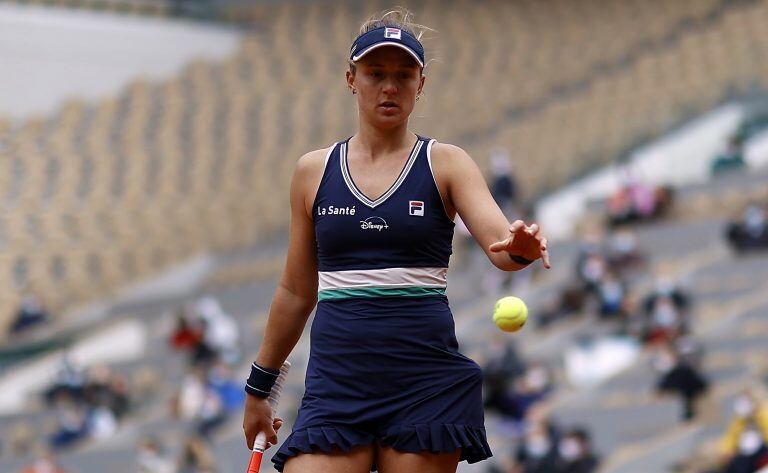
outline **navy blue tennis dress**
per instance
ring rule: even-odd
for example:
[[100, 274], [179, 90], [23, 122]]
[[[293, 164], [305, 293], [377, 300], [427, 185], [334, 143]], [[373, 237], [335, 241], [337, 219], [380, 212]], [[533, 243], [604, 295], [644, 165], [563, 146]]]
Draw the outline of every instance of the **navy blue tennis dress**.
[[325, 169], [313, 208], [319, 268], [318, 308], [311, 328], [311, 348], [305, 383], [306, 390], [293, 430], [273, 458], [275, 468], [281, 472], [287, 459], [300, 453], [344, 451], [360, 445], [376, 443], [403, 452], [453, 452], [461, 448], [461, 459], [473, 463], [491, 456], [485, 433], [481, 391], [482, 379], [481, 367], [458, 351], [453, 319], [445, 293], [454, 224], [447, 216], [431, 171], [430, 150], [435, 141], [419, 137], [398, 179], [381, 197], [372, 201], [354, 186], [347, 162], [348, 140], [336, 144], [327, 155]]

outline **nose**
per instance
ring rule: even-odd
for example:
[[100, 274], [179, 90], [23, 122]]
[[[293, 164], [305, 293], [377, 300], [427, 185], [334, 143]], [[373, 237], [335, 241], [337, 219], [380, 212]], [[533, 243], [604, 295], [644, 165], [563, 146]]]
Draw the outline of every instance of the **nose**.
[[383, 84], [383, 88], [382, 90], [384, 94], [388, 95], [392, 95], [396, 94], [398, 89], [397, 88], [395, 81], [392, 79], [386, 79]]

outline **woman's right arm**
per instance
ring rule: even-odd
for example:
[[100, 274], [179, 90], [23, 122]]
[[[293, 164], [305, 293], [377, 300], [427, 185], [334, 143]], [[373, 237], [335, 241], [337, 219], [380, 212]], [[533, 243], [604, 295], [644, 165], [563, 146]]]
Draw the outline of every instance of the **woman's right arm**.
[[[267, 324], [256, 360], [257, 364], [264, 367], [279, 369], [299, 340], [307, 320], [317, 301], [317, 290], [318, 280], [315, 236], [312, 215], [312, 203], [322, 175], [326, 150], [318, 150], [307, 154], [299, 159], [291, 181], [290, 198], [291, 215], [287, 256], [284, 270], [270, 306]], [[271, 411], [265, 399], [247, 395], [243, 427], [248, 447], [252, 448], [256, 434], [260, 431], [267, 433], [267, 439], [272, 445], [278, 441], [274, 429], [277, 425], [271, 422]]]
[[311, 205], [319, 182], [324, 156], [323, 149], [304, 155], [298, 162], [291, 182], [290, 197], [291, 216], [290, 221], [289, 242], [285, 267], [271, 304], [266, 328], [256, 361], [260, 366], [279, 369], [298, 341], [308, 318], [317, 301], [317, 291], [318, 281], [316, 247]]

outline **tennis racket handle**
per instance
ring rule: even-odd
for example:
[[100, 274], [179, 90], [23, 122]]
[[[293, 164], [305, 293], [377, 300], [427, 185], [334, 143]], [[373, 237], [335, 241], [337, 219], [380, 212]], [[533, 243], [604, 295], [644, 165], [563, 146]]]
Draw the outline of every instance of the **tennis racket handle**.
[[257, 451], [255, 449], [252, 453], [247, 471], [245, 473], [259, 473], [261, 463], [263, 455], [263, 451]]
[[259, 432], [254, 442], [253, 449], [248, 468], [246, 473], [259, 473], [259, 471], [262, 459], [266, 446], [266, 436], [263, 432]]

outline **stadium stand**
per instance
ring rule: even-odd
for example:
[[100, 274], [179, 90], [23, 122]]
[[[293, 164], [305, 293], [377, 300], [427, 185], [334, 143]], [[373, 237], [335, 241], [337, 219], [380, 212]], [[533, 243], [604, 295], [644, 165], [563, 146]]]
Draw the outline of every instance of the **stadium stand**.
[[[153, 83], [139, 77], [121, 95], [92, 103], [69, 101], [54, 115], [15, 124], [0, 122], [0, 328], [9, 327], [26, 288], [41, 294], [58, 324], [67, 307], [100, 298], [203, 252], [238, 252], [283, 237], [287, 222], [287, 181], [296, 159], [305, 151], [329, 144], [354, 130], [353, 105], [341, 79], [352, 26], [369, 13], [389, 6], [383, 2], [316, 2], [224, 7], [218, 18], [250, 26], [238, 53], [222, 62], [196, 61], [171, 80]], [[414, 128], [427, 135], [458, 142], [486, 168], [491, 148], [500, 143], [513, 151], [518, 178], [533, 195], [556, 187], [597, 166], [615, 161], [626, 150], [727, 99], [768, 84], [765, 56], [768, 51], [768, 2], [708, 0], [661, 1], [534, 0], [478, 2], [426, 0], [413, 6], [418, 18], [437, 30], [429, 35], [435, 60], [429, 65], [427, 95], [417, 109]], [[711, 351], [704, 366], [714, 381], [714, 400], [724, 406], [753, 373], [738, 371], [738, 357], [727, 358], [739, 338], [718, 339], [718, 308], [740, 301], [727, 318], [739, 322], [728, 335], [754, 327], [765, 304], [760, 276], [744, 282], [737, 275], [758, 269], [764, 260], [733, 260], [720, 241], [721, 221], [752, 199], [765, 199], [764, 175], [735, 175], [678, 191], [670, 225], [663, 222], [637, 232], [638, 246], [653, 250], [653, 260], [679, 266], [676, 277], [687, 278], [692, 296], [716, 306], [695, 314], [694, 332]], [[724, 420], [701, 419], [692, 432], [677, 427], [676, 404], [650, 396], [656, 374], [641, 362], [594, 393], [598, 405], [585, 408], [557, 372], [553, 412], [565, 424], [588, 424], [592, 418], [626, 415], [640, 422], [635, 432], [602, 423], [592, 442], [604, 453], [616, 451], [607, 461], [608, 467], [635, 467], [659, 452], [657, 463], [672, 456], [671, 448], [645, 443], [653, 430], [668, 429], [685, 440], [700, 434], [711, 441], [725, 429]], [[188, 373], [183, 360], [169, 356], [167, 316], [151, 305], [137, 318], [155, 329], [143, 359], [112, 367], [128, 378], [139, 399], [148, 398], [149, 413], [127, 414], [128, 431], [168, 433], [171, 440], [182, 437], [188, 426], [171, 418], [165, 407]], [[240, 328], [249, 339], [258, 339], [264, 317], [252, 307], [262, 307], [283, 260], [272, 250], [264, 258], [221, 265], [204, 288], [241, 304], [235, 314]], [[494, 332], [485, 315], [489, 301], [478, 294], [480, 275], [471, 271], [451, 276], [459, 330], [463, 348], [479, 360], [488, 359], [487, 342]], [[567, 323], [543, 331], [536, 347], [525, 350], [526, 359], [558, 365], [565, 345], [591, 316], [586, 308]], [[168, 1], [116, 2], [53, 0], [32, 3], [165, 16], [174, 15]], [[66, 461], [99, 472], [113, 461], [132, 461], [131, 445], [115, 451], [94, 442], [67, 455]], [[43, 406], [32, 406], [32, 412], [0, 420], [0, 432], [22, 445], [42, 436]], [[532, 313], [571, 274], [534, 279]], [[239, 429], [225, 428], [214, 440], [217, 452], [243, 452]], [[508, 456], [505, 421], [491, 416], [490, 429], [501, 457]], [[556, 264], [566, 268], [575, 266], [579, 241], [564, 242]], [[644, 294], [654, 283], [650, 274], [642, 271], [632, 278], [630, 295]], [[726, 272], [742, 283], [717, 288], [718, 277]], [[288, 391], [296, 398], [302, 387], [297, 373]], [[610, 333], [616, 327], [605, 322], [589, 331]], [[256, 280], [257, 284], [229, 292], [222, 288]], [[14, 466], [30, 458], [27, 452], [11, 457]], [[759, 349], [757, 338], [743, 352]]]
[[[118, 98], [95, 105], [70, 102], [54, 117], [33, 120], [8, 132], [2, 167], [17, 173], [6, 199], [8, 227], [18, 232], [3, 252], [16, 272], [8, 277], [23, 286], [32, 275], [55, 304], [91, 299], [130, 280], [143, 277], [206, 249], [243, 247], [274, 234], [285, 226], [286, 194], [283, 190], [296, 156], [348, 133], [355, 120], [341, 79], [350, 26], [375, 4], [313, 2], [250, 6], [257, 23], [237, 54], [223, 63], [199, 62], [191, 65], [174, 80], [151, 84], [139, 79]], [[416, 14], [433, 24], [435, 60], [430, 66], [427, 95], [414, 126], [435, 137], [456, 137], [484, 166], [491, 143], [508, 143], [516, 155], [536, 164], [520, 169], [520, 178], [539, 193], [612, 159], [640, 140], [660, 133], [695, 112], [707, 109], [733, 92], [765, 83], [764, 61], [756, 60], [768, 47], [760, 19], [768, 18], [767, 3], [754, 1], [621, 2], [608, 8], [601, 1], [454, 3], [464, 15], [447, 15], [442, 2], [432, 1], [417, 5]], [[7, 286], [1, 317], [7, 321], [17, 287]], [[325, 44], [325, 48], [295, 47], [297, 29], [304, 45]], [[46, 247], [44, 252], [27, 251], [32, 243]]]

